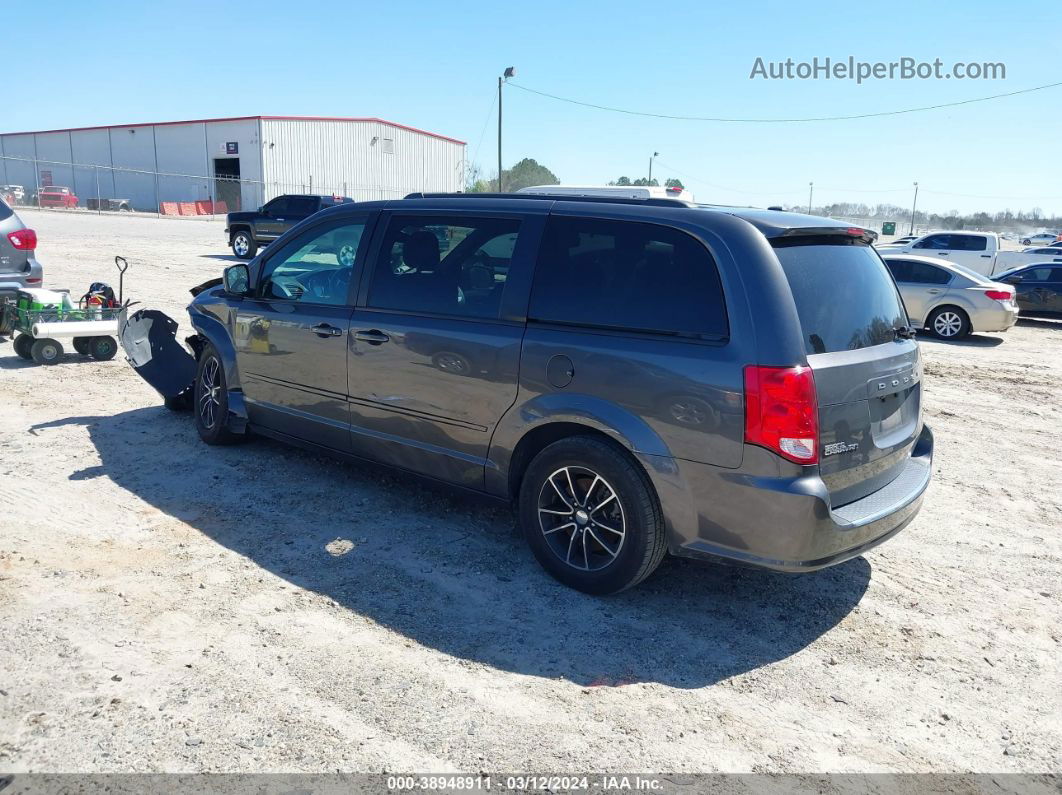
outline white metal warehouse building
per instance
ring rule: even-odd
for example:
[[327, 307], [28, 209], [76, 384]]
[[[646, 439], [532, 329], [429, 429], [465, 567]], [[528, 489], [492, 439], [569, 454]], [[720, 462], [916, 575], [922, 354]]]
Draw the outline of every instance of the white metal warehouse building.
[[28, 196], [41, 185], [69, 186], [79, 198], [81, 207], [92, 197], [130, 199], [137, 210], [156, 211], [161, 202], [224, 201], [228, 210], [255, 208], [281, 193], [310, 193], [347, 195], [359, 201], [401, 197], [413, 191], [453, 192], [462, 189], [466, 144], [456, 139], [375, 118], [249, 116], [243, 117], [0, 134], [0, 184], [23, 185]]

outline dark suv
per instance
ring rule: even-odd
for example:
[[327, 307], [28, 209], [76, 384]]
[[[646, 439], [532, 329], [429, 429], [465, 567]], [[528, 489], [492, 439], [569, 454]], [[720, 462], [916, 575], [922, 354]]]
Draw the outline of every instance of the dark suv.
[[848, 560], [896, 533], [915, 517], [930, 479], [933, 437], [922, 421], [920, 355], [895, 284], [872, 245], [875, 233], [822, 218], [764, 210], [705, 207], [668, 199], [625, 200], [549, 197], [417, 195], [404, 200], [350, 204], [322, 212], [284, 235], [253, 263], [230, 266], [222, 279], [201, 287], [189, 310], [196, 334], [188, 339], [194, 358], [173, 339], [174, 321], [149, 309], [123, 323], [122, 338], [133, 364], [171, 403], [189, 395], [199, 435], [209, 444], [231, 443], [252, 431], [308, 447], [406, 470], [517, 503], [521, 528], [539, 562], [561, 582], [592, 594], [620, 591], [648, 577], [666, 554], [718, 558], [785, 571], [807, 571]]

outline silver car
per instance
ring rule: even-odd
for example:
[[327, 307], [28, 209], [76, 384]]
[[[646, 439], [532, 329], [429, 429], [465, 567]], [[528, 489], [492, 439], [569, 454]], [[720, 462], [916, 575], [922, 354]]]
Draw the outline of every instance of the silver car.
[[42, 268], [34, 255], [37, 242], [36, 233], [24, 225], [19, 217], [4, 200], [0, 197], [0, 300], [14, 296], [18, 289], [25, 287], [41, 287], [43, 282]]
[[936, 258], [907, 254], [884, 254], [883, 258], [898, 285], [912, 325], [920, 329], [926, 329], [936, 336], [945, 339], [959, 339], [973, 332], [1004, 332], [1015, 324], [1019, 313], [1013, 286], [997, 282], [962, 266]]

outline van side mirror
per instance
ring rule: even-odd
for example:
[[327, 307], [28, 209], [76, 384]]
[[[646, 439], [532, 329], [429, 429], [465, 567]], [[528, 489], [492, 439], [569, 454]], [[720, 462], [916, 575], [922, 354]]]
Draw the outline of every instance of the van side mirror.
[[242, 297], [250, 294], [250, 276], [248, 267], [244, 264], [237, 264], [226, 268], [223, 274], [223, 282], [225, 290], [229, 295]]

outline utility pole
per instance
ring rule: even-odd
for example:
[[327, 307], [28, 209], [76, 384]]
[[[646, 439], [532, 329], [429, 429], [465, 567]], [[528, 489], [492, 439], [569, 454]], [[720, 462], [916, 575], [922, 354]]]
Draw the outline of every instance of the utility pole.
[[652, 174], [653, 162], [654, 158], [658, 156], [659, 152], [654, 151], [652, 155], [649, 159], [649, 166], [647, 187], [651, 186], [652, 180]]
[[813, 182], [809, 182], [809, 193], [808, 214], [810, 215], [812, 211], [813, 189]]
[[916, 213], [918, 190], [918, 181], [914, 182], [914, 193], [909, 234], [914, 234], [915, 219]]
[[515, 75], [515, 68], [510, 66], [505, 69], [502, 76], [498, 78], [498, 163], [497, 192], [503, 192], [502, 166], [502, 121], [503, 117], [502, 108], [503, 85], [505, 80]]

